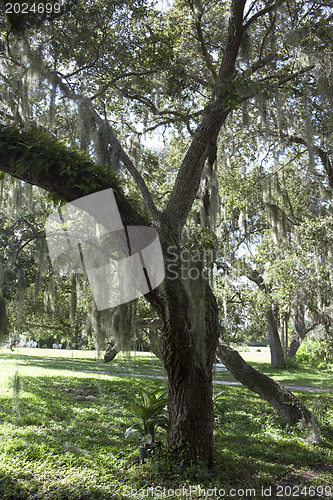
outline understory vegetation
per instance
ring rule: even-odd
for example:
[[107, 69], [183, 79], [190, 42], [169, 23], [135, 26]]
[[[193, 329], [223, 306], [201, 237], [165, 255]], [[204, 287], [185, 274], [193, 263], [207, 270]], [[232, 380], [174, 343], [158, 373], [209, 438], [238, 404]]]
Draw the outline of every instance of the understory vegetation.
[[[125, 429], [136, 423], [135, 415], [129, 408], [128, 401], [145, 389], [148, 393], [165, 387], [164, 380], [123, 375], [128, 372], [155, 374], [158, 363], [151, 355], [141, 355], [131, 358], [124, 357], [108, 368], [92, 358], [89, 352], [74, 353], [66, 358], [64, 352], [42, 357], [39, 350], [25, 354], [13, 353], [6, 349], [1, 351], [0, 454], [0, 499], [117, 499], [140, 498], [145, 493], [147, 498], [163, 498], [162, 493], [165, 487], [165, 499], [174, 489], [180, 491], [170, 498], [220, 498], [211, 494], [214, 487], [225, 492], [224, 498], [231, 498], [230, 491], [240, 492], [236, 498], [241, 498], [242, 489], [254, 489], [259, 499], [263, 488], [272, 488], [272, 497], [286, 486], [303, 488], [302, 498], [331, 498], [333, 463], [333, 392], [297, 392], [298, 397], [313, 411], [321, 429], [314, 433], [301, 423], [292, 428], [266, 403], [243, 387], [215, 385], [215, 392], [221, 392], [225, 398], [219, 400], [215, 414], [214, 432], [215, 452], [213, 469], [209, 471], [199, 462], [195, 463], [175, 454], [167, 447], [164, 431], [156, 432], [163, 445], [143, 465], [139, 465], [138, 446], [141, 442], [138, 434], [124, 439]], [[330, 370], [322, 370], [322, 387], [331, 387]], [[302, 381], [306, 366], [294, 366]], [[112, 369], [124, 374], [111, 374]]]

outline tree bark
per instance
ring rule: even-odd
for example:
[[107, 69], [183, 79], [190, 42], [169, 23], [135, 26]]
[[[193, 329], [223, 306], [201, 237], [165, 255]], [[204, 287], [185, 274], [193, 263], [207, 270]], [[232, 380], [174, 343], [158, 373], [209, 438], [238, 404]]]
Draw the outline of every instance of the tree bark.
[[[267, 324], [268, 330], [268, 340], [270, 349], [271, 357], [271, 366], [274, 367], [280, 366], [285, 368], [285, 358], [278, 330], [276, 319], [273, 311], [271, 307], [266, 313]], [[267, 294], [267, 289], [263, 279], [259, 272], [255, 270], [251, 270], [251, 274], [247, 277], [252, 281], [262, 290]]]
[[214, 412], [212, 399], [213, 389], [212, 374], [219, 334], [218, 313], [217, 303], [206, 280], [203, 280], [205, 309], [204, 314], [204, 331], [197, 331], [200, 320], [196, 314], [193, 298], [180, 280], [173, 281], [166, 279], [164, 283], [164, 295], [166, 299], [166, 305], [164, 319], [164, 327], [161, 340], [161, 349], [163, 362], [168, 375], [168, 401], [169, 415], [168, 444], [180, 452], [185, 451], [188, 457], [196, 461], [198, 457], [211, 467], [213, 456], [213, 430]]
[[119, 351], [118, 352], [117, 346], [113, 341], [109, 341], [107, 345], [106, 350], [104, 357], [104, 363], [107, 363], [111, 361], [115, 358]]
[[285, 358], [281, 341], [279, 334], [277, 325], [273, 310], [269, 309], [266, 314], [268, 330], [268, 338], [271, 356], [271, 367], [285, 367]]
[[303, 419], [310, 425], [312, 416], [308, 409], [299, 401], [299, 399], [277, 382], [256, 370], [245, 362], [238, 352], [223, 344], [219, 344], [217, 351], [217, 355], [221, 361], [235, 378], [253, 392], [257, 393], [261, 397], [267, 401], [283, 415], [289, 423], [293, 425]]
[[305, 338], [308, 332], [312, 330], [318, 323], [314, 323], [307, 329], [305, 325], [304, 314], [304, 306], [302, 305], [294, 312], [294, 316], [293, 320], [294, 324], [293, 338], [290, 344], [287, 349], [286, 356], [289, 357], [295, 357], [298, 349]]

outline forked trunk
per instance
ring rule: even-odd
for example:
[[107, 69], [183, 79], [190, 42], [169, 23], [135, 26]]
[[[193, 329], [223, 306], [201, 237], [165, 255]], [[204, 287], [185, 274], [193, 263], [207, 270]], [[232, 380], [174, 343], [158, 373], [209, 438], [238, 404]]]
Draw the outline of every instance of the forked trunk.
[[305, 316], [304, 306], [302, 305], [297, 309], [295, 310], [294, 315], [293, 322], [294, 324], [293, 337], [289, 346], [288, 347], [286, 354], [287, 357], [295, 357], [299, 347], [305, 338], [308, 332], [309, 332], [318, 325], [314, 323], [308, 328], [306, 328], [304, 314]]

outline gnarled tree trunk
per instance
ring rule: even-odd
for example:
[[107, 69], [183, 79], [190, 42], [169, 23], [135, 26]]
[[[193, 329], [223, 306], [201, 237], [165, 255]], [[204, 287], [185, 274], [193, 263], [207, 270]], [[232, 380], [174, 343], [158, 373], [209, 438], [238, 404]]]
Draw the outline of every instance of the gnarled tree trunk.
[[212, 463], [213, 453], [213, 428], [214, 414], [212, 398], [213, 392], [213, 382], [212, 377], [215, 354], [219, 336], [218, 310], [215, 298], [206, 280], [201, 278], [205, 297], [200, 297], [204, 304], [204, 322], [199, 316], [203, 313], [196, 310], [194, 294], [185, 287], [181, 280], [174, 281], [166, 279], [163, 285], [163, 295], [165, 299], [165, 306], [163, 314], [164, 327], [161, 340], [161, 348], [162, 358], [168, 377], [168, 399], [169, 417], [168, 444], [178, 449], [185, 450], [187, 455], [194, 460], [200, 457], [209, 467]]

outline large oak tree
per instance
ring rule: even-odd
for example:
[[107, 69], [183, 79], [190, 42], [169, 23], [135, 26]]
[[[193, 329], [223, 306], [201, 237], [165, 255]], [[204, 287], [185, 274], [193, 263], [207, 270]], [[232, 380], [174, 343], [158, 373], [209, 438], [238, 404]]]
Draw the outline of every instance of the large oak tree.
[[[213, 453], [212, 371], [217, 351], [230, 371], [243, 383], [266, 398], [293, 423], [303, 418], [310, 422], [310, 414], [293, 395], [268, 378], [248, 366], [237, 353], [220, 343], [220, 327], [218, 306], [209, 283], [204, 278], [192, 282], [182, 279], [179, 259], [179, 277], [170, 280], [167, 263], [171, 246], [181, 252], [183, 232], [199, 196], [203, 207], [198, 222], [204, 225], [210, 224], [214, 190], [211, 182], [216, 168], [224, 169], [217, 161], [217, 147], [221, 138], [233, 133], [228, 128], [228, 116], [244, 102], [258, 103], [254, 123], [269, 103], [276, 111], [276, 131], [293, 126], [292, 118], [297, 110], [309, 105], [311, 91], [319, 78], [329, 78], [318, 56], [329, 58], [329, 23], [332, 16], [329, 1], [255, 1], [247, 5], [244, 0], [226, 2], [176, 1], [164, 11], [157, 10], [147, 2], [137, 1], [68, 2], [60, 15], [3, 19], [1, 48], [3, 68], [1, 82], [4, 124], [11, 122], [21, 127], [22, 133], [3, 126], [0, 138], [0, 169], [15, 177], [39, 186], [61, 199], [70, 201], [90, 193], [113, 187], [124, 225], [150, 225], [158, 229], [166, 265], [166, 278], [163, 284], [145, 296], [162, 320], [161, 355], [168, 377], [170, 423], [168, 431], [169, 444], [183, 450], [193, 459], [199, 458], [211, 465]], [[150, 183], [144, 161], [131, 154], [142, 134], [162, 127], [186, 141], [177, 170], [166, 173], [171, 189], [159, 200], [148, 187]], [[80, 148], [90, 152], [105, 168], [96, 166], [76, 153], [70, 152], [35, 129], [36, 122], [60, 138], [67, 137]], [[114, 172], [128, 182], [134, 180], [142, 209], [136, 209], [119, 188]]]

